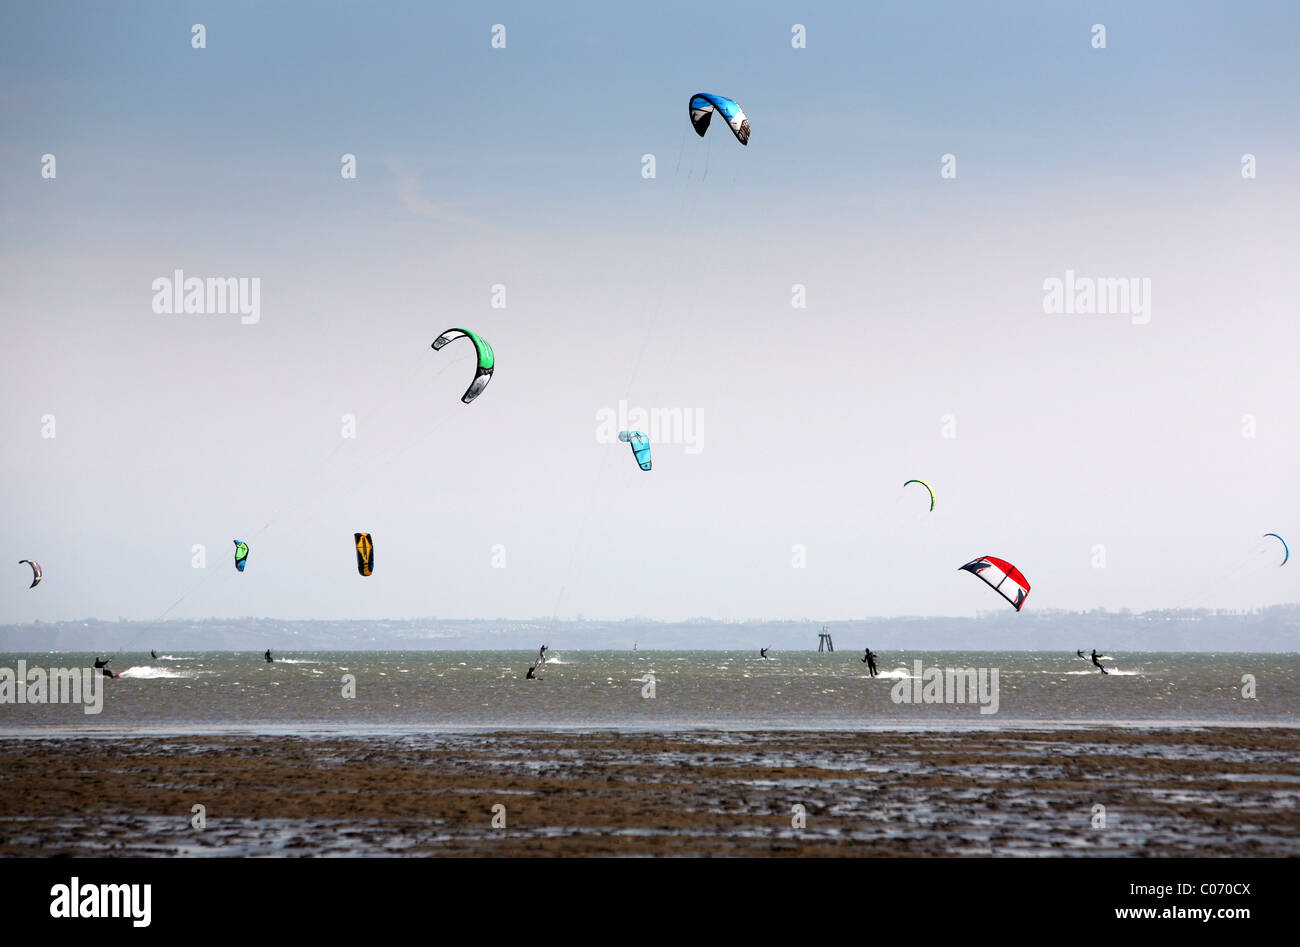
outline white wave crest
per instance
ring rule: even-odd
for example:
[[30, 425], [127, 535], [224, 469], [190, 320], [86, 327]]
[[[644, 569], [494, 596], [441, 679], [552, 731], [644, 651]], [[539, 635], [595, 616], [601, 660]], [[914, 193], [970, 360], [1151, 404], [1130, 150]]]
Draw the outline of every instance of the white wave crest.
[[171, 679], [192, 678], [196, 676], [196, 672], [174, 670], [166, 668], [150, 666], [133, 666], [119, 673], [119, 677], [137, 679]]

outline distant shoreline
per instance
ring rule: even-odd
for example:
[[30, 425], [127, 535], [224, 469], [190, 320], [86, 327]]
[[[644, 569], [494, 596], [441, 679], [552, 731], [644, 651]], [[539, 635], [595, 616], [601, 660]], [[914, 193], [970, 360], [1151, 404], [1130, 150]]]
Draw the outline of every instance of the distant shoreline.
[[1300, 651], [1300, 604], [1280, 604], [1249, 611], [1198, 609], [1069, 612], [1044, 610], [982, 612], [968, 617], [903, 616], [850, 619], [689, 619], [675, 622], [644, 619], [303, 619], [258, 618], [97, 621], [93, 619], [0, 625], [0, 653], [36, 651], [228, 651], [443, 650], [536, 650], [543, 642], [558, 650], [678, 650], [817, 650], [821, 628], [828, 629], [838, 652], [860, 651], [866, 644], [878, 652], [922, 649], [931, 651], [996, 650], [1072, 651], [1085, 646], [1107, 651], [1188, 652], [1216, 651], [1229, 644], [1245, 653], [1287, 653]]

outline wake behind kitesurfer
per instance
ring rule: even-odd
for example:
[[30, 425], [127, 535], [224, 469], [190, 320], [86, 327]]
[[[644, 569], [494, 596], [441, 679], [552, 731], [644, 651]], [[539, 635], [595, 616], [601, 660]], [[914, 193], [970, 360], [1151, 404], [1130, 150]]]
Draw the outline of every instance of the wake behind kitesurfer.
[[1099, 654], [1094, 648], [1091, 653], [1091, 661], [1104, 675], [1108, 674], [1104, 666], [1101, 665], [1099, 658], [1107, 656], [1104, 654]]

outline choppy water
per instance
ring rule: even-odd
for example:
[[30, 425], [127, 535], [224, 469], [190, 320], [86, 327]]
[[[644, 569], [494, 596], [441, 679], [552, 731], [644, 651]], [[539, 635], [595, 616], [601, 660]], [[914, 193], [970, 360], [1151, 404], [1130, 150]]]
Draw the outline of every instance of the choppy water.
[[[1226, 654], [1142, 653], [1117, 655], [1106, 677], [1072, 654], [1029, 652], [881, 653], [878, 664], [882, 676], [871, 679], [856, 653], [779, 652], [767, 661], [749, 652], [657, 652], [569, 651], [552, 654], [535, 682], [523, 678], [535, 652], [361, 652], [282, 653], [269, 665], [256, 653], [114, 654], [112, 664], [121, 679], [105, 681], [103, 712], [86, 716], [79, 705], [0, 704], [0, 732], [26, 733], [101, 730], [141, 732], [218, 730], [374, 732], [429, 728], [558, 727], [858, 729], [999, 727], [1098, 723], [1284, 725], [1300, 722], [1300, 656], [1293, 654]], [[980, 703], [903, 703], [895, 695], [916, 696], [915, 660], [925, 667], [997, 669], [997, 713], [980, 714]], [[91, 661], [86, 654], [0, 654], [0, 667], [83, 667]], [[1254, 676], [1255, 698], [1240, 694], [1244, 675]], [[355, 698], [343, 697], [346, 674], [355, 678]]]

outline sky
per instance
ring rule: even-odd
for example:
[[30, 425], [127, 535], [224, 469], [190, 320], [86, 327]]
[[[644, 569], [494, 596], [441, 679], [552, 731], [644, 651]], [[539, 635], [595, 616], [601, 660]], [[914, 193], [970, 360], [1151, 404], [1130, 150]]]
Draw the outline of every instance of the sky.
[[[1025, 609], [1252, 608], [1300, 600], [1300, 570], [1264, 532], [1300, 539], [1296, 278], [1300, 247], [1300, 68], [1294, 55], [1300, 12], [1292, 3], [522, 4], [133, 4], [8, 3], [0, 11], [0, 265], [0, 517], [13, 559], [0, 586], [0, 622], [265, 616], [288, 618], [854, 618], [875, 615], [972, 615], [1003, 604], [960, 564], [987, 554], [1016, 563], [1033, 586]], [[155, 280], [185, 277], [258, 280], [257, 314], [157, 312]], [[1128, 280], [1149, 304], [1121, 312], [1046, 311], [1051, 280]], [[685, 107], [696, 91], [733, 96], [749, 116], [753, 135], [743, 148], [720, 119], [697, 138]], [[497, 371], [474, 404], [459, 401], [475, 372], [471, 345], [429, 346], [448, 327], [472, 328], [494, 346]], [[609, 434], [623, 404], [654, 430], [649, 474]], [[375, 574], [356, 574], [353, 533], [374, 537]], [[40, 561], [47, 578], [33, 591], [21, 557]], [[247, 571], [233, 570], [234, 538], [250, 544]]]

